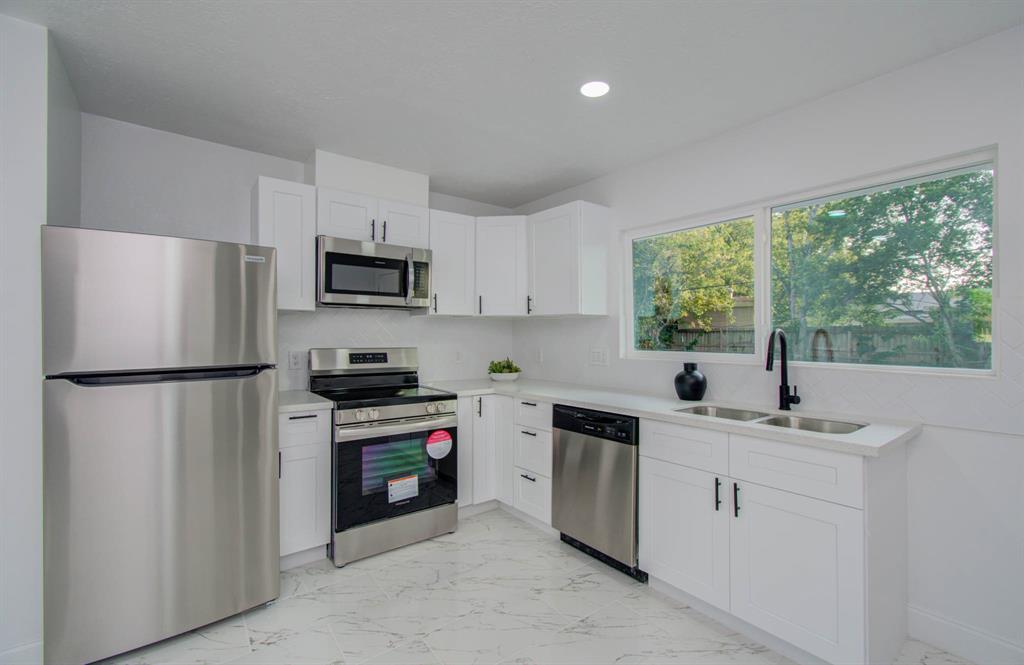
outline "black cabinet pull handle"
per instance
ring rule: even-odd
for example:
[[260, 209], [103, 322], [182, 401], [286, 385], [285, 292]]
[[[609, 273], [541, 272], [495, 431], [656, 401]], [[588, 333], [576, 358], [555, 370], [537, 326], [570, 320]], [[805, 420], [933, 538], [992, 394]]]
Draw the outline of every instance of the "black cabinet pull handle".
[[715, 510], [719, 512], [721, 503], [720, 495], [721, 479], [717, 477], [715, 479]]
[[520, 477], [527, 480], [531, 482], [536, 482], [536, 478], [535, 477], [531, 477], [525, 474], [520, 474]]
[[534, 432], [527, 431], [525, 430], [521, 430], [521, 433], [532, 437], [536, 437], [538, 435]]
[[520, 403], [525, 406], [529, 406], [534, 407], [538, 405], [535, 403], [523, 401]]
[[482, 397], [478, 397], [478, 417], [482, 417]]
[[435, 313], [437, 313], [438, 309], [437, 302], [437, 293], [433, 294], [433, 308]]
[[531, 314], [532, 312], [532, 298], [531, 296], [527, 296], [527, 314]]
[[734, 517], [738, 518], [739, 514], [740, 508], [738, 501], [739, 493], [739, 488], [738, 483], [734, 482], [733, 485]]
[[278, 478], [281, 479], [282, 475], [282, 455], [280, 451], [278, 452], [279, 463]]
[[294, 416], [289, 416], [289, 420], [297, 420], [312, 419], [318, 416], [315, 414], [310, 414], [306, 415]]
[[387, 222], [385, 219], [383, 222], [383, 225], [382, 242], [386, 242], [386, 238]]
[[478, 296], [479, 306], [478, 304], [479, 310], [479, 314], [482, 314], [482, 295], [480, 295]]
[[371, 219], [371, 241], [375, 241], [375, 219]]

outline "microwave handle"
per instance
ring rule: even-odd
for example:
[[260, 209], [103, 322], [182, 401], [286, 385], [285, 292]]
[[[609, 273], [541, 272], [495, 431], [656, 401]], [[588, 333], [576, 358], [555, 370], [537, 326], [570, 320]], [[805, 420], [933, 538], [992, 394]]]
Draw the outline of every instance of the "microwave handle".
[[405, 300], [408, 305], [412, 297], [415, 285], [414, 278], [414, 264], [411, 253], [406, 257], [407, 269], [407, 290]]

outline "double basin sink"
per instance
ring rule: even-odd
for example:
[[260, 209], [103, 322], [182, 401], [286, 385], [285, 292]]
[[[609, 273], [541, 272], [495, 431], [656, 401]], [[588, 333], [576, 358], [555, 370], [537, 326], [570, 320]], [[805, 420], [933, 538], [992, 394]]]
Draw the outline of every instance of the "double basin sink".
[[801, 430], [827, 434], [848, 434], [861, 429], [866, 425], [855, 423], [798, 416], [780, 415], [771, 415], [757, 411], [706, 405], [674, 409], [678, 412], [767, 425], [777, 427]]

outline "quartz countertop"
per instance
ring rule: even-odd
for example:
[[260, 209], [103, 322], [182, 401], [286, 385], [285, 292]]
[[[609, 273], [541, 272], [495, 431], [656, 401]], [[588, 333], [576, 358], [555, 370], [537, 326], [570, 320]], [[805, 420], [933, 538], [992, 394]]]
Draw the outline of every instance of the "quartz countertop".
[[[921, 423], [871, 420], [843, 414], [797, 410], [786, 412], [760, 404], [743, 404], [718, 401], [684, 402], [675, 398], [616, 391], [612, 389], [556, 382], [522, 379], [512, 382], [495, 382], [486, 378], [475, 380], [429, 381], [426, 385], [455, 393], [462, 397], [489, 394], [497, 394], [609, 411], [621, 414], [785, 442], [871, 457], [879, 456], [884, 448], [906, 442], [916, 436], [921, 430]], [[756, 410], [770, 415], [785, 414], [867, 424], [861, 429], [848, 434], [828, 434], [677, 412], [676, 410], [698, 404]]]
[[328, 409], [333, 408], [333, 402], [327, 399], [312, 393], [305, 390], [290, 390], [279, 392], [279, 413]]

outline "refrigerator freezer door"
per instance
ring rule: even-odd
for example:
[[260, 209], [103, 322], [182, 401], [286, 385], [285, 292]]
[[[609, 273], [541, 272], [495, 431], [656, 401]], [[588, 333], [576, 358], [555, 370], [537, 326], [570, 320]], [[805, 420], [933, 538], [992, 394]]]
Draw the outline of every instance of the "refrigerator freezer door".
[[44, 565], [45, 569], [44, 616], [45, 663], [88, 663], [201, 626], [276, 598], [279, 590], [277, 375], [273, 368], [245, 378], [122, 385], [81, 386], [64, 379], [44, 380]]
[[99, 372], [117, 372], [171, 368], [276, 364], [276, 250], [257, 246], [44, 225], [42, 229], [44, 372], [47, 376]]

